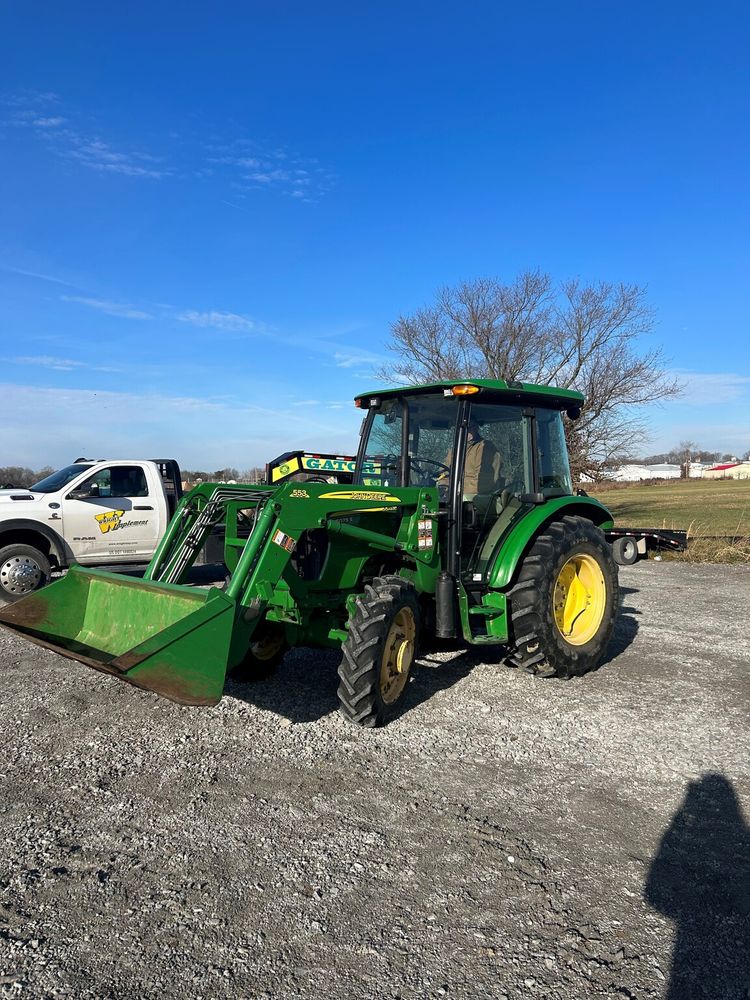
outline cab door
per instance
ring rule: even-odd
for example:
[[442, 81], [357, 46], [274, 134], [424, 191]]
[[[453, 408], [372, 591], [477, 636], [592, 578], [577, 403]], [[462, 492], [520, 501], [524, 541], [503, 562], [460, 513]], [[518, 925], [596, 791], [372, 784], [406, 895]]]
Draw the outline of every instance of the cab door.
[[111, 464], [100, 468], [65, 496], [62, 506], [64, 533], [76, 560], [83, 564], [147, 561], [151, 557], [159, 538], [159, 499], [143, 468], [137, 465]]

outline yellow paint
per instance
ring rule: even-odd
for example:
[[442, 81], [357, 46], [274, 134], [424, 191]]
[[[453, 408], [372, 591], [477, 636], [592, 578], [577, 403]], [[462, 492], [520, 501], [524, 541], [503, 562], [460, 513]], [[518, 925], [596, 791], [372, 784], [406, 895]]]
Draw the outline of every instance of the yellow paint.
[[410, 669], [414, 658], [416, 645], [416, 624], [412, 610], [408, 607], [402, 607], [395, 616], [389, 630], [383, 649], [379, 682], [381, 697], [386, 704], [391, 704], [400, 696], [408, 680]]
[[554, 614], [556, 625], [567, 642], [575, 646], [584, 645], [593, 639], [600, 627], [606, 607], [607, 587], [601, 567], [594, 557], [586, 554], [578, 554], [566, 561], [557, 577], [553, 594]]
[[113, 510], [94, 515], [101, 533], [105, 534], [112, 530], [117, 529], [120, 523], [120, 520], [124, 514], [124, 510]]
[[298, 458], [294, 458], [287, 462], [283, 463], [272, 470], [271, 478], [273, 483], [278, 481], [300, 470], [300, 464]]

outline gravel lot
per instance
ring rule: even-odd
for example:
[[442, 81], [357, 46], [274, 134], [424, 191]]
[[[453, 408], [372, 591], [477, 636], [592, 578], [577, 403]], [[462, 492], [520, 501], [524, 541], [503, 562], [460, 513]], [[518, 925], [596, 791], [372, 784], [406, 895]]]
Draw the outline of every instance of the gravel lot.
[[404, 711], [390, 726], [370, 733], [352, 729], [336, 713], [336, 656], [295, 650], [271, 681], [229, 688], [220, 706], [207, 710], [177, 706], [0, 632], [0, 994], [40, 997], [423, 998], [737, 998], [750, 996], [750, 834], [746, 818], [750, 810], [749, 650], [750, 569], [649, 561], [621, 571], [624, 605], [610, 660], [595, 673], [569, 683], [535, 680], [461, 650], [426, 656], [411, 685]]

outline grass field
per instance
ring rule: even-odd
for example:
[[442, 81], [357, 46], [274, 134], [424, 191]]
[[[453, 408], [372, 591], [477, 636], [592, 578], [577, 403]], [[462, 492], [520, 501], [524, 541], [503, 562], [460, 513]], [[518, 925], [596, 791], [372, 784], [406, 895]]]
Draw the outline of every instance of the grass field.
[[658, 483], [600, 484], [588, 490], [611, 510], [618, 526], [668, 528], [688, 530], [691, 543], [683, 558], [702, 561], [750, 562], [750, 480], [672, 480]]

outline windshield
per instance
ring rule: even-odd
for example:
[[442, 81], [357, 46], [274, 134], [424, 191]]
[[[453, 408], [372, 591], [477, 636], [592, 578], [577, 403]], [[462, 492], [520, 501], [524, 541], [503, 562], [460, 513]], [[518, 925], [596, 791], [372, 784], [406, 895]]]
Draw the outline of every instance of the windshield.
[[41, 480], [40, 482], [29, 488], [33, 491], [44, 493], [52, 493], [62, 489], [75, 478], [91, 466], [88, 465], [78, 464], [73, 464], [62, 469]]
[[[412, 397], [405, 400], [394, 398], [384, 400], [373, 416], [366, 445], [363, 469], [363, 481], [365, 485], [398, 486], [402, 485], [421, 486], [448, 485], [455, 430], [456, 408], [441, 395]], [[402, 482], [403, 431], [405, 403], [409, 412], [406, 472], [406, 482]]]

